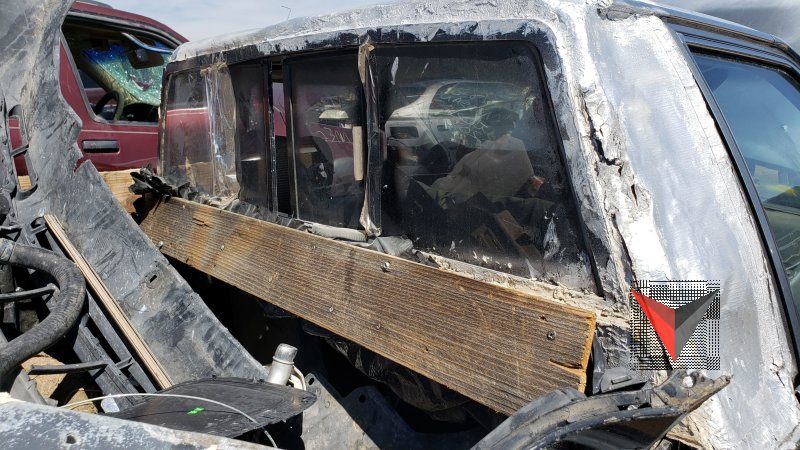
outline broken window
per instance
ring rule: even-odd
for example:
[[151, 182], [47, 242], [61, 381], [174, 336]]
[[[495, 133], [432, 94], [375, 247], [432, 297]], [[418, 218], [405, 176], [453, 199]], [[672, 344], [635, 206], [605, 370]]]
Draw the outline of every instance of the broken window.
[[94, 114], [107, 120], [117, 120], [154, 123], [158, 121], [158, 111], [161, 101], [161, 84], [168, 57], [172, 50], [171, 46], [151, 37], [133, 34], [107, 28], [68, 22], [62, 27], [68, 47], [75, 62], [83, 87], [85, 95]]
[[[226, 68], [173, 75], [168, 86], [165, 127], [164, 172], [172, 184], [189, 183], [201, 192], [238, 194], [241, 199], [308, 222], [353, 229], [361, 229], [365, 197], [371, 198], [369, 221], [381, 224], [383, 236], [407, 236], [419, 250], [521, 276], [555, 280], [574, 288], [595, 288], [558, 142], [537, 52], [527, 44], [504, 42], [432, 44], [374, 48], [369, 57], [373, 79], [370, 83], [378, 129], [384, 137], [371, 151], [368, 175], [364, 129], [367, 107], [355, 53], [319, 55], [233, 66], [228, 78]], [[274, 144], [267, 148], [270, 122], [266, 106], [271, 94]], [[236, 172], [228, 171], [231, 154], [237, 154]], [[268, 92], [264, 83], [267, 76], [271, 79]], [[366, 196], [367, 188], [380, 195]], [[235, 140], [236, 153], [229, 152]]]
[[204, 77], [210, 129], [212, 167], [213, 189], [206, 192], [219, 199], [224, 203], [231, 200], [237, 196], [239, 188], [236, 172], [236, 129], [235, 120], [236, 112], [235, 97], [228, 67], [223, 63], [218, 63], [202, 69], [200, 73]]
[[358, 176], [362, 168], [356, 168], [363, 160], [363, 113], [362, 88], [358, 74], [355, 54], [348, 54], [295, 60], [286, 64], [287, 71], [285, 75], [289, 79], [291, 154], [294, 180], [292, 198], [295, 215], [300, 219], [337, 227], [358, 228], [364, 193], [363, 176]]
[[433, 44], [376, 48], [371, 56], [377, 75], [379, 123], [386, 137], [381, 199], [383, 235], [407, 235], [418, 249], [517, 275], [552, 278], [576, 288], [591, 287], [593, 283], [560, 151], [542, 78], [542, 71], [536, 51], [524, 43], [488, 43], [472, 44]]
[[233, 89], [227, 67], [223, 64], [216, 64], [196, 72], [185, 72], [172, 75], [169, 80], [165, 109], [164, 134], [162, 145], [162, 172], [170, 183], [178, 186], [188, 183], [198, 191], [213, 198], [222, 204], [234, 198], [239, 189], [236, 175], [235, 152], [235, 105]]
[[168, 84], [166, 97], [163, 139], [161, 147], [161, 173], [173, 184], [177, 186], [189, 183], [195, 188], [206, 191], [213, 189], [210, 172], [207, 168], [211, 163], [209, 154], [210, 142], [210, 131], [208, 119], [208, 108], [203, 80], [199, 72], [182, 72], [171, 76]]

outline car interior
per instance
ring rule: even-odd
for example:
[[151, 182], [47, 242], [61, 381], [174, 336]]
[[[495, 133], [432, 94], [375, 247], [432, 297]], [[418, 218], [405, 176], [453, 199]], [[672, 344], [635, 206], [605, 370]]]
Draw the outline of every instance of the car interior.
[[167, 44], [150, 36], [136, 35], [93, 23], [67, 20], [62, 29], [68, 47], [81, 81], [90, 108], [97, 117], [110, 121], [146, 122], [157, 123], [161, 96], [161, 82], [168, 55], [172, 50]]

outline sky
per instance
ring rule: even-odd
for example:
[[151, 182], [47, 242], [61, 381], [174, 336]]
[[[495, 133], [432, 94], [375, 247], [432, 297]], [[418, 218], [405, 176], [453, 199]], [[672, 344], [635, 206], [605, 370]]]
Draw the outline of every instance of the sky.
[[261, 28], [287, 19], [288, 14], [292, 17], [310, 16], [350, 9], [379, 2], [376, 0], [100, 0], [116, 8], [152, 18], [169, 26], [189, 39], [194, 40], [221, 34], [255, 28]]
[[[191, 40], [238, 31], [263, 27], [285, 20], [289, 17], [310, 16], [345, 10], [386, 1], [372, 0], [101, 0], [116, 8], [144, 15], [155, 19], [169, 26]], [[800, 27], [796, 26], [800, 18], [800, 10], [797, 6], [798, 0], [655, 0], [663, 3], [701, 11], [746, 24], [779, 36], [800, 48]], [[766, 13], [759, 14], [752, 10], [762, 8]]]

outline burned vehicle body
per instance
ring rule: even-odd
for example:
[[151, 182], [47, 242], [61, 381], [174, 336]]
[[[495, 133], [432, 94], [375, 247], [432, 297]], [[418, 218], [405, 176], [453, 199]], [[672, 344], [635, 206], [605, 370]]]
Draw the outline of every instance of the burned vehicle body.
[[[481, 281], [550, 297], [561, 303], [587, 309], [597, 314], [597, 341], [608, 366], [625, 366], [629, 360], [629, 287], [634, 280], [719, 280], [724, 294], [720, 316], [720, 367], [734, 377], [731, 385], [689, 416], [674, 436], [710, 448], [791, 444], [795, 441], [800, 413], [794, 393], [797, 371], [793, 328], [798, 323], [792, 294], [794, 211], [786, 201], [772, 209], [767, 184], [784, 193], [794, 184], [789, 160], [756, 163], [759, 135], [743, 130], [726, 105], [731, 96], [719, 87], [738, 78], [725, 64], [759, 67], [782, 78], [781, 93], [796, 87], [797, 55], [773, 37], [727, 23], [636, 2], [432, 2], [392, 5], [310, 19], [299, 19], [257, 31], [182, 45], [168, 67], [164, 117], [169, 114], [173, 85], [204, 92], [212, 129], [199, 145], [186, 146], [169, 123], [163, 128], [161, 172], [170, 184], [192, 186], [194, 199], [265, 220], [425, 261]], [[492, 98], [487, 89], [455, 93], [431, 106], [443, 85], [462, 81], [514, 85], [516, 106]], [[344, 153], [337, 157], [320, 145], [322, 130], [333, 119], [345, 122]], [[338, 159], [354, 166], [344, 174], [348, 188], [334, 192]], [[332, 105], [326, 118], [308, 112], [321, 102]], [[176, 258], [183, 253], [168, 246], [161, 250]], [[781, 116], [784, 132], [797, 124]], [[796, 155], [790, 139], [780, 147]], [[284, 96], [286, 109], [275, 108]], [[193, 137], [190, 125], [180, 132]]]
[[[264, 439], [207, 426], [202, 409], [176, 400], [128, 401], [144, 394], [170, 394], [200, 387], [228, 402], [257, 396], [230, 394], [237, 385], [278, 396], [278, 403], [258, 397], [259, 416], [282, 447], [519, 448], [579, 445], [604, 448], [654, 446], [674, 424], [670, 438], [708, 448], [790, 446], [797, 440], [796, 361], [792, 343], [793, 216], [792, 107], [795, 56], [769, 36], [646, 5], [607, 2], [409, 3], [295, 21], [263, 30], [181, 46], [168, 67], [162, 113], [162, 171], [169, 185], [143, 171], [135, 186], [164, 194], [161, 202], [136, 214], [139, 226], [121, 209], [74, 143], [80, 124], [59, 95], [56, 73], [57, 32], [68, 6], [51, 0], [12, 5], [0, 20], [0, 50], [8, 63], [0, 66], [3, 94], [0, 188], [3, 235], [0, 263], [16, 264], [15, 249], [49, 247], [55, 260], [73, 259], [86, 280], [85, 309], [59, 344], [74, 354], [77, 363], [46, 370], [86, 370], [103, 393], [118, 399], [99, 408], [128, 422], [8, 403], [0, 405], [0, 436], [14, 448], [58, 443], [132, 447], [163, 442], [232, 446], [233, 442], [145, 426], [170, 406], [184, 424], [197, 420], [207, 433], [266, 443]], [[635, 280], [718, 279], [721, 287], [719, 369], [708, 374], [649, 373], [649, 381], [632, 369], [629, 288]], [[22, 264], [2, 284], [3, 330], [18, 336], [0, 347], [5, 365], [19, 365], [6, 357], [51, 317], [60, 317], [65, 285], [56, 290]], [[764, 91], [763, 100], [782, 107], [739, 110], [762, 112], [756, 119], [729, 114], [747, 83]], [[29, 330], [13, 318], [21, 295], [50, 314]], [[17, 397], [38, 400], [24, 371], [16, 367], [0, 380]], [[23, 143], [11, 146], [6, 129], [13, 115], [22, 118]], [[23, 158], [31, 174], [31, 188], [20, 188], [12, 160]], [[297, 346], [296, 375], [281, 349], [283, 341]], [[279, 376], [294, 377], [293, 388], [259, 383]]]

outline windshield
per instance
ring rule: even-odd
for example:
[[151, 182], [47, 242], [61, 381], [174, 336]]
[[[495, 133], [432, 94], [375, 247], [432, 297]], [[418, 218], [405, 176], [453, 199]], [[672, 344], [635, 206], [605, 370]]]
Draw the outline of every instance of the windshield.
[[100, 84], [108, 90], [110, 88], [122, 93], [126, 98], [126, 103], [143, 103], [156, 106], [160, 104], [161, 96], [161, 82], [166, 63], [165, 59], [160, 57], [160, 62], [150, 67], [134, 68], [123, 45], [113, 44], [106, 50], [99, 50], [95, 48], [84, 50], [83, 54], [92, 66]]
[[172, 47], [161, 41], [143, 34], [127, 33], [113, 29], [101, 24], [90, 25], [67, 22], [62, 28], [90, 107], [95, 114], [109, 120], [122, 120], [152, 122], [158, 121], [157, 110], [161, 102], [161, 84], [169, 53]]

